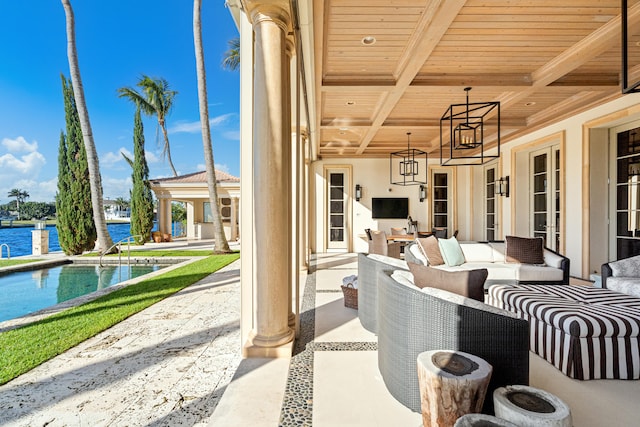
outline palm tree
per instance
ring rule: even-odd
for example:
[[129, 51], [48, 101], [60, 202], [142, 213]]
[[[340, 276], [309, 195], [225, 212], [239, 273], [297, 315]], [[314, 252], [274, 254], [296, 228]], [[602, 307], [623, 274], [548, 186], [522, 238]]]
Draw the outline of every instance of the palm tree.
[[234, 38], [229, 40], [228, 43], [229, 49], [225, 52], [225, 56], [222, 62], [223, 68], [233, 71], [237, 70], [239, 66], [240, 62], [240, 40], [238, 36]]
[[201, 0], [194, 0], [193, 24], [195, 53], [197, 70], [198, 94], [199, 102], [200, 118], [202, 129], [202, 136], [207, 179], [213, 224], [214, 228], [215, 252], [227, 253], [231, 252], [224, 231], [217, 191], [217, 183], [215, 175], [215, 169], [209, 122], [207, 89], [201, 26]]
[[30, 197], [29, 193], [16, 188], [14, 188], [8, 192], [8, 197], [12, 197], [16, 198], [16, 210], [18, 214], [18, 221], [20, 218], [20, 203], [25, 201], [26, 199]]
[[78, 61], [75, 37], [75, 24], [74, 15], [70, 0], [61, 0], [65, 12], [67, 41], [67, 53], [73, 90], [85, 147], [89, 172], [91, 192], [92, 207], [97, 234], [97, 250], [102, 253], [112, 248], [113, 242], [107, 228], [107, 224], [103, 207], [103, 201], [102, 186], [97, 153], [93, 137], [89, 116], [84, 97], [84, 93]]
[[168, 133], [166, 127], [166, 119], [172, 108], [174, 99], [178, 92], [170, 90], [169, 83], [164, 78], [152, 78], [144, 74], [139, 80], [137, 84], [141, 91], [139, 93], [135, 88], [129, 87], [123, 87], [118, 89], [119, 96], [127, 98], [140, 107], [142, 112], [148, 116], [156, 116], [164, 137], [163, 154], [167, 159], [172, 170], [174, 176], [178, 176], [172, 161], [169, 142]]

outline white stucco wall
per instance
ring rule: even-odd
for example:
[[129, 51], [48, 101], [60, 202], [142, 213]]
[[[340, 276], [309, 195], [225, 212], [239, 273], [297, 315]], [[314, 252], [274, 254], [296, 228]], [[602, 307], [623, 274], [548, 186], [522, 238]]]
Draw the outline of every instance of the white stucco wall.
[[[582, 172], [583, 150], [583, 126], [589, 122], [636, 105], [640, 103], [640, 94], [628, 95], [517, 139], [502, 146], [500, 161], [498, 165], [497, 177], [510, 175], [512, 181], [511, 186], [512, 198], [516, 187], [513, 174], [512, 153], [515, 147], [521, 147], [563, 132], [565, 140], [565, 222], [565, 255], [571, 259], [571, 275], [582, 278], [583, 266], [583, 184]], [[418, 202], [418, 186], [403, 187], [389, 184], [389, 159], [362, 159], [345, 158], [316, 161], [312, 164], [313, 178], [315, 182], [315, 213], [317, 220], [314, 225], [317, 237], [313, 252], [325, 251], [324, 208], [324, 183], [323, 176], [325, 164], [352, 166], [352, 179], [347, 192], [353, 198], [356, 183], [363, 187], [363, 195], [360, 201], [353, 200], [351, 215], [352, 226], [350, 236], [355, 252], [367, 251], [367, 243], [360, 237], [366, 228], [389, 231], [391, 227], [406, 227], [406, 220], [375, 220], [371, 218], [371, 197], [409, 197], [409, 214], [419, 222], [419, 230], [425, 230], [429, 225], [429, 201]], [[481, 222], [476, 218], [481, 209], [482, 181], [477, 181], [482, 175], [468, 167], [459, 167], [456, 173], [457, 198], [456, 203], [457, 226], [460, 230], [460, 240], [477, 238]], [[520, 208], [514, 205], [511, 198], [498, 198], [502, 235], [517, 234], [518, 230], [514, 230], [514, 212]], [[613, 127], [640, 117], [625, 116], [602, 126]], [[591, 168], [607, 168], [604, 160], [600, 163], [592, 162]], [[433, 167], [439, 166], [439, 158], [431, 158], [429, 164]]]
[[[571, 276], [582, 277], [583, 265], [583, 223], [582, 214], [583, 198], [582, 159], [588, 153], [583, 153], [583, 126], [589, 122], [618, 111], [640, 103], [640, 94], [625, 96], [606, 104], [557, 123], [510, 142], [502, 146], [502, 175], [513, 175], [511, 151], [516, 147], [534, 142], [560, 132], [564, 132], [565, 138], [565, 230], [565, 255], [571, 259]], [[511, 203], [504, 203], [502, 209], [504, 233], [509, 235], [513, 229], [513, 213]], [[609, 127], [621, 124], [621, 122], [637, 120], [639, 117], [625, 117], [609, 124], [602, 124]], [[606, 159], [599, 163], [591, 162], [591, 168], [607, 167]], [[604, 222], [601, 227], [609, 227]]]
[[[325, 250], [326, 241], [324, 228], [325, 188], [323, 175], [325, 166], [347, 165], [352, 167], [352, 177], [350, 185], [346, 190], [352, 200], [351, 220], [352, 224], [350, 236], [353, 243], [353, 252], [365, 252], [369, 249], [367, 242], [360, 238], [366, 228], [390, 232], [391, 227], [407, 227], [407, 219], [371, 219], [371, 205], [373, 197], [386, 197], [409, 198], [409, 213], [413, 220], [417, 220], [419, 230], [427, 230], [428, 222], [428, 199], [423, 202], [419, 202], [419, 189], [418, 185], [406, 186], [391, 185], [389, 178], [389, 158], [375, 159], [361, 159], [345, 158], [343, 159], [331, 159], [324, 161], [317, 161], [312, 164], [313, 178], [315, 185], [315, 210], [316, 221], [314, 230], [317, 234], [316, 245], [311, 249], [315, 252], [321, 252]], [[359, 202], [355, 200], [355, 184], [362, 185], [362, 197]]]

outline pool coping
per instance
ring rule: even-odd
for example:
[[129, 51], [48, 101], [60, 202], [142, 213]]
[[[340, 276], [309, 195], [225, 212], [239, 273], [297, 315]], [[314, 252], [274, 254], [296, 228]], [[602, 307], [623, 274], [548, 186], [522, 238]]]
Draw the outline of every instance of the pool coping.
[[[196, 256], [192, 257], [146, 257], [143, 259], [158, 260], [157, 264], [170, 264], [169, 260], [176, 260], [180, 261], [159, 270], [131, 279], [127, 280], [92, 293], [68, 300], [60, 303], [25, 315], [17, 318], [0, 322], [0, 333], [27, 325], [46, 318], [70, 308], [78, 306], [120, 289], [173, 270], [200, 260], [206, 258], [206, 256]], [[17, 266], [3, 267], [1, 274], [6, 274], [4, 269], [13, 269], [9, 272], [14, 272], [34, 270], [39, 268], [48, 267], [73, 263], [78, 264], [98, 264], [99, 259], [82, 258], [81, 262], [78, 257], [67, 257], [59, 259], [39, 261], [26, 264], [21, 264]], [[32, 268], [22, 269], [14, 269], [16, 267], [23, 267], [29, 266]]]

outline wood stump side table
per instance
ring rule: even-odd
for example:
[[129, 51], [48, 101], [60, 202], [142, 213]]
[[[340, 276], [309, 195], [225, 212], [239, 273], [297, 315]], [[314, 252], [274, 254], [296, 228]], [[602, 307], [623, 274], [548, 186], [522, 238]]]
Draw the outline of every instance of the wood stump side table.
[[457, 419], [453, 427], [520, 427], [508, 421], [491, 415], [481, 414], [467, 414]]
[[519, 426], [526, 427], [572, 427], [572, 422], [570, 408], [564, 402], [554, 395], [543, 390], [528, 386], [519, 385], [496, 388], [493, 394], [495, 415], [500, 418], [508, 420]]
[[483, 405], [492, 371], [492, 366], [484, 360], [476, 356], [464, 352], [448, 350], [435, 350], [420, 353], [417, 358], [417, 366], [421, 397], [421, 407], [424, 427], [452, 427], [458, 418], [469, 413], [479, 413]]

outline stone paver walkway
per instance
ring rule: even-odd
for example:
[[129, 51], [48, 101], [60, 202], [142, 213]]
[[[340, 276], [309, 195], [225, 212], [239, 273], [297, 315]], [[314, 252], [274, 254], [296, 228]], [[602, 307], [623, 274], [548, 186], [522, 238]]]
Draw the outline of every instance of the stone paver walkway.
[[0, 387], [0, 426], [145, 426], [206, 425], [241, 360], [239, 323], [240, 315], [239, 260], [216, 273], [139, 313], [10, 382]]

